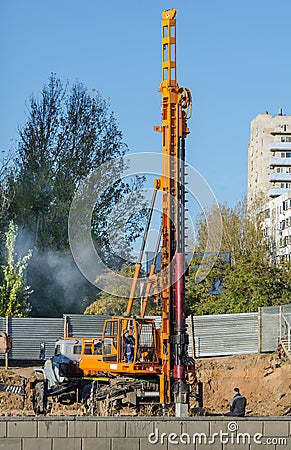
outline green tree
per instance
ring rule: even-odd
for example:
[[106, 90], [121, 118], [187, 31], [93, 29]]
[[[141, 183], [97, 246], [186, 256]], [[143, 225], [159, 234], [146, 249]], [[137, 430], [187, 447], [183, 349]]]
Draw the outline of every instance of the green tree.
[[223, 295], [221, 297], [225, 310], [228, 309], [235, 313], [240, 312], [251, 312], [255, 311], [262, 306], [269, 306], [287, 303], [290, 303], [291, 282], [290, 273], [290, 269], [287, 265], [281, 266], [277, 266], [268, 261], [258, 261], [254, 258], [251, 257], [247, 258], [242, 258], [235, 267], [230, 267], [229, 273], [224, 282], [225, 287]]
[[[64, 86], [56, 76], [52, 74], [47, 85], [43, 87], [40, 98], [30, 97], [27, 114], [28, 118], [27, 123], [19, 130], [18, 161], [19, 170], [14, 187], [15, 191], [15, 199], [12, 206], [18, 224], [23, 226], [33, 234], [34, 246], [40, 249], [68, 249], [67, 222], [70, 205], [76, 189], [82, 180], [95, 169], [104, 163], [124, 155], [127, 149], [122, 139], [122, 134], [108, 105], [98, 92], [93, 95], [89, 94], [86, 87], [81, 83]], [[114, 204], [128, 187], [120, 182], [109, 189], [96, 208], [97, 219], [93, 230], [97, 234], [103, 227], [106, 216]], [[116, 170], [112, 164], [112, 171]], [[103, 175], [111, 177], [109, 173]]]
[[[77, 313], [84, 298], [91, 299], [96, 296], [96, 289], [88, 283], [82, 275], [73, 270], [68, 241], [68, 219], [71, 203], [77, 189], [87, 176], [104, 163], [110, 162], [110, 167], [106, 173], [102, 173], [103, 181], [121, 175], [125, 164], [123, 158], [127, 149], [115, 118], [108, 104], [96, 90], [92, 95], [82, 83], [65, 84], [53, 73], [43, 88], [39, 97], [33, 96], [29, 99], [27, 110], [27, 122], [19, 131], [19, 139], [16, 162], [18, 169], [10, 191], [15, 193], [10, 209], [13, 218], [24, 235], [29, 247], [34, 249], [33, 256], [28, 269], [28, 280], [33, 289], [33, 293], [31, 297], [32, 315], [46, 315], [57, 316], [67, 312]], [[115, 204], [127, 194], [137, 192], [143, 180], [136, 177], [125, 182], [119, 180], [110, 187], [97, 203], [93, 212], [91, 233], [98, 252], [106, 263], [114, 267], [120, 267], [120, 260], [111, 249], [107, 231], [109, 226], [108, 217]], [[134, 237], [140, 232], [139, 221], [140, 217], [133, 217], [128, 238]], [[66, 272], [64, 278], [66, 286], [60, 278], [59, 273]], [[119, 164], [112, 163], [116, 158], [120, 158]], [[74, 290], [68, 287], [75, 286]]]
[[22, 257], [18, 257], [15, 251], [15, 243], [18, 229], [17, 225], [11, 221], [7, 232], [5, 233], [6, 237], [5, 247], [6, 253], [6, 261], [1, 267], [3, 275], [2, 285], [0, 287], [0, 316], [19, 317], [23, 317], [28, 315], [30, 308], [29, 301], [28, 301], [30, 292], [26, 280], [26, 273], [27, 265], [32, 253], [29, 251], [27, 255]]
[[[113, 277], [110, 279], [107, 275], [104, 279], [105, 283], [104, 290], [99, 293], [96, 300], [86, 308], [84, 314], [90, 314], [94, 315], [101, 314], [115, 315], [119, 316], [125, 314], [130, 293], [130, 289], [128, 283], [123, 283]], [[130, 265], [123, 265], [117, 273], [128, 278], [133, 278], [135, 270], [134, 266]], [[159, 309], [152, 299], [149, 298], [146, 314], [149, 315], [155, 315], [160, 313]], [[132, 314], [136, 315], [140, 314], [141, 301], [140, 298], [135, 298], [133, 303]], [[112, 293], [108, 294], [107, 290], [108, 290]], [[137, 286], [136, 293], [138, 290]]]
[[191, 313], [196, 315], [217, 314], [222, 313], [218, 306], [220, 295], [212, 294], [215, 289], [215, 286], [218, 280], [224, 280], [227, 273], [229, 264], [226, 262], [221, 260], [215, 254], [208, 257], [205, 263], [205, 270], [208, 263], [212, 268], [201, 282], [197, 282], [196, 275], [198, 269], [202, 261], [202, 255], [195, 255], [191, 261], [186, 279], [186, 290], [185, 295], [186, 299], [187, 313]]
[[[10, 189], [10, 184], [13, 179], [14, 175], [13, 161], [12, 154], [12, 147], [9, 152], [5, 155], [3, 151], [0, 169], [0, 261], [3, 261], [5, 257], [5, 238], [6, 240], [5, 232], [7, 231], [10, 218], [10, 209], [11, 201], [13, 197], [13, 190]], [[0, 270], [0, 285], [3, 279], [3, 275]]]
[[9, 223], [10, 215], [9, 211], [11, 203], [13, 199], [14, 193], [13, 189], [10, 188], [14, 178], [15, 169], [14, 164], [13, 153], [14, 149], [12, 147], [5, 155], [3, 151], [0, 168], [0, 225], [1, 241], [5, 242], [5, 237], [4, 233], [7, 228]]
[[259, 260], [267, 260], [269, 256], [265, 242], [262, 229], [260, 225], [260, 217], [256, 213], [256, 206], [253, 206], [252, 210], [248, 209], [246, 197], [243, 200], [238, 202], [236, 206], [232, 208], [224, 204], [214, 207], [207, 214], [207, 222], [203, 214], [198, 218], [196, 224], [198, 239], [197, 252], [203, 252], [206, 247], [206, 243], [208, 238], [208, 233], [209, 223], [212, 224], [211, 228], [215, 229], [215, 224], [220, 222], [217, 219], [218, 215], [221, 216], [223, 228], [222, 240], [220, 248], [220, 252], [230, 253], [232, 265], [236, 265], [241, 257], [251, 257]]
[[[249, 211], [245, 199], [232, 208], [221, 204], [220, 209], [214, 208], [208, 215], [208, 221], [216, 222], [217, 214], [221, 214], [223, 226], [223, 233], [221, 247], [221, 252], [229, 254], [230, 261], [211, 255], [210, 262], [215, 258], [215, 262], [211, 270], [212, 264], [210, 264], [208, 274], [201, 283], [196, 283], [195, 276], [202, 259], [195, 259], [191, 262], [186, 290], [186, 297], [189, 310], [194, 314], [214, 314], [248, 312], [255, 311], [261, 306], [268, 306], [290, 302], [290, 291], [291, 287], [290, 272], [290, 265], [278, 266], [272, 264], [260, 223], [260, 217], [256, 212], [256, 207]], [[207, 233], [207, 223], [205, 217], [200, 217], [197, 224], [198, 236], [198, 250], [202, 253], [206, 245]], [[217, 294], [213, 294], [213, 287], [219, 279], [224, 288]], [[205, 265], [207, 270], [207, 257]]]

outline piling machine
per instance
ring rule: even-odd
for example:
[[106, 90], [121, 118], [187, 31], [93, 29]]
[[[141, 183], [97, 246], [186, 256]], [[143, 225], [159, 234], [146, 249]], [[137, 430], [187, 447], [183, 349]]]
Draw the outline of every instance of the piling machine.
[[[188, 334], [186, 328], [185, 304], [185, 141], [188, 134], [187, 120], [191, 117], [192, 109], [191, 93], [189, 89], [179, 87], [177, 80], [176, 51], [176, 10], [170, 9], [162, 12], [162, 80], [160, 85], [162, 118], [160, 126], [155, 126], [154, 130], [161, 133], [162, 141], [162, 170], [160, 178], [154, 180], [154, 195], [139, 260], [137, 264], [127, 307], [124, 316], [111, 318], [105, 321], [101, 340], [80, 339], [80, 359], [78, 363], [79, 377], [71, 378], [80, 391], [80, 396], [89, 404], [91, 409], [103, 414], [114, 414], [125, 405], [130, 405], [141, 409], [143, 405], [155, 405], [162, 408], [163, 412], [173, 408], [177, 417], [188, 415], [189, 393], [188, 373], [194, 373], [194, 360], [188, 356]], [[132, 315], [132, 307], [142, 264], [142, 257], [157, 190], [161, 190], [162, 204], [161, 231], [161, 268], [154, 275], [155, 261], [152, 265], [139, 317]], [[162, 313], [160, 329], [156, 325], [154, 319], [145, 317], [147, 302], [154, 278], [159, 287]], [[70, 371], [66, 369], [66, 382], [70, 382]], [[201, 400], [201, 393], [196, 392], [191, 395]], [[71, 366], [76, 374], [76, 360]], [[56, 388], [52, 385], [51, 392]]]

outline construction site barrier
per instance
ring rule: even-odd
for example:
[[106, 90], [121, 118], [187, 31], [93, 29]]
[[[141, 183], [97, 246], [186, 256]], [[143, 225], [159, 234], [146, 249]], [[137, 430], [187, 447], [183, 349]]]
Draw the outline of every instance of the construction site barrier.
[[[201, 357], [222, 356], [237, 354], [245, 354], [277, 351], [278, 341], [286, 330], [282, 328], [281, 316], [283, 311], [285, 317], [291, 319], [291, 305], [270, 307], [260, 308], [258, 312], [252, 313], [230, 314], [199, 316], [189, 316], [186, 321], [189, 335], [189, 355], [197, 358]], [[24, 360], [29, 362], [51, 357], [54, 351], [55, 341], [63, 336], [86, 337], [101, 337], [104, 321], [110, 316], [100, 315], [65, 315], [61, 318], [10, 318], [0, 317], [0, 331], [12, 337], [12, 349], [6, 357], [11, 361]], [[155, 317], [156, 325], [160, 325], [161, 317]], [[5, 355], [0, 355], [0, 361], [5, 359]]]
[[132, 450], [169, 450], [174, 448], [181, 449], [218, 450], [240, 449], [249, 450], [263, 448], [287, 450], [291, 448], [290, 426], [291, 422], [289, 417], [258, 417], [230, 418], [219, 416], [215, 417], [183, 418], [185, 419], [164, 417], [128, 417], [124, 418], [116, 417], [73, 417], [49, 417], [43, 418], [33, 417], [0, 417], [0, 449], [11, 450], [65, 450], [69, 449], [80, 450], [122, 450], [126, 448]]

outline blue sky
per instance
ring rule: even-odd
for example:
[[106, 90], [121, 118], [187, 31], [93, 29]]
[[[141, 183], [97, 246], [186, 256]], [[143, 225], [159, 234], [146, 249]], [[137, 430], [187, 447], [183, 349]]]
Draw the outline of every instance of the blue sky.
[[177, 9], [178, 55], [178, 85], [192, 89], [194, 104], [193, 116], [189, 123], [191, 134], [187, 139], [187, 160], [207, 179], [219, 202], [234, 205], [247, 191], [247, 150], [250, 120], [258, 114], [267, 111], [275, 115], [282, 106], [284, 114], [291, 115], [291, 61], [290, 57], [291, 29], [291, 0], [247, 0], [241, 1], [219, 0], [171, 0], [126, 1], [70, 0], [2, 0], [0, 6], [0, 43], [2, 66], [0, 77], [0, 150], [8, 150], [11, 139], [17, 139], [17, 127], [25, 122], [25, 103], [31, 94], [38, 94], [52, 71], [64, 81], [81, 81], [90, 89], [100, 90], [103, 96], [109, 100], [131, 152], [160, 151], [160, 135], [153, 132], [153, 126], [160, 124], [160, 96], [158, 89], [161, 79], [161, 56], [160, 29], [161, 11], [172, 7]]

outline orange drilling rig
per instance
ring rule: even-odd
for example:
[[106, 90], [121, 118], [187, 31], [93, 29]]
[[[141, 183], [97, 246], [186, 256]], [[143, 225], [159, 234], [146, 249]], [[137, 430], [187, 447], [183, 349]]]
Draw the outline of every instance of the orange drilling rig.
[[[128, 303], [127, 309], [123, 317], [113, 317], [105, 321], [101, 340], [83, 338], [74, 343], [80, 357], [78, 364], [79, 378], [74, 369], [74, 380], [83, 400], [89, 404], [91, 409], [102, 414], [114, 414], [127, 404], [142, 409], [143, 405], [150, 405], [162, 406], [164, 412], [174, 406], [176, 416], [186, 416], [188, 412], [190, 390], [188, 380], [189, 372], [194, 372], [194, 360], [188, 356], [188, 337], [185, 320], [185, 187], [185, 140], [189, 132], [186, 121], [191, 117], [192, 109], [191, 90], [178, 87], [176, 68], [176, 10], [170, 9], [162, 12], [162, 81], [159, 89], [161, 93], [162, 123], [153, 129], [162, 133], [162, 174], [154, 183], [154, 196], [139, 260], [137, 264]], [[152, 266], [139, 318], [131, 314], [138, 279], [142, 263], [142, 257], [157, 190], [162, 192], [161, 254], [161, 267], [159, 272], [154, 275], [155, 263]], [[158, 281], [162, 308], [161, 327], [157, 328], [153, 319], [145, 318], [147, 300], [150, 294], [152, 281], [155, 276]], [[201, 393], [191, 395], [202, 402]], [[52, 384], [48, 393], [52, 395], [55, 388]], [[67, 371], [66, 382], [70, 382]], [[67, 384], [67, 393], [71, 390]]]
[[[184, 210], [185, 198], [185, 140], [189, 132], [187, 121], [191, 116], [192, 103], [190, 90], [178, 86], [176, 70], [176, 10], [172, 9], [162, 12], [162, 81], [159, 90], [162, 96], [162, 124], [153, 128], [162, 133], [162, 176], [155, 180], [155, 190], [162, 190], [162, 222], [161, 226], [162, 244], [162, 255], [161, 270], [158, 276], [161, 289], [162, 319], [161, 328], [157, 330], [153, 319], [144, 319], [146, 308], [146, 294], [140, 317], [131, 317], [131, 311], [135, 293], [136, 284], [141, 268], [141, 255], [137, 265], [125, 317], [114, 317], [105, 322], [102, 340], [101, 355], [82, 355], [80, 365], [85, 376], [95, 376], [101, 373], [117, 377], [125, 375], [135, 381], [144, 380], [143, 385], [136, 390], [136, 395], [143, 399], [157, 400], [163, 406], [175, 403], [176, 415], [184, 415], [188, 413], [189, 389], [187, 378], [189, 370], [193, 371], [193, 360], [187, 355], [188, 339], [185, 321], [185, 214]], [[126, 359], [123, 336], [126, 329], [133, 338], [131, 359]], [[131, 398], [135, 397], [131, 391]]]

